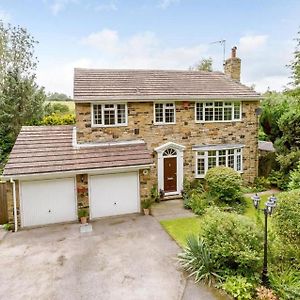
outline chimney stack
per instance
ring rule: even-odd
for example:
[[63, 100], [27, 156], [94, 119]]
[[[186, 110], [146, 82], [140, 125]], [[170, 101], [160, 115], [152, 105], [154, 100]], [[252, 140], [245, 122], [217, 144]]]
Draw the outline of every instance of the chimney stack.
[[231, 57], [226, 60], [224, 64], [224, 73], [236, 81], [240, 81], [241, 67], [241, 59], [237, 57], [236, 56], [236, 52], [237, 48], [236, 46], [231, 49]]

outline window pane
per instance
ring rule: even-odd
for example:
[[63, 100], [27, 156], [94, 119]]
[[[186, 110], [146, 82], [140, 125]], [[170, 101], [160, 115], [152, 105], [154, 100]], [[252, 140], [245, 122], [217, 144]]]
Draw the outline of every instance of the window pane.
[[204, 156], [205, 154], [205, 152], [203, 151], [198, 151], [197, 154], [199, 156]]
[[114, 109], [114, 104], [105, 104], [104, 108], [107, 109]]
[[241, 171], [241, 154], [238, 154], [237, 157], [236, 171]]
[[104, 110], [104, 125], [115, 125], [115, 111], [110, 109], [108, 110]]
[[209, 169], [216, 166], [216, 157], [208, 157], [208, 169]]
[[204, 158], [198, 158], [197, 161], [197, 169], [198, 175], [202, 175], [205, 174], [205, 163]]
[[226, 166], [226, 156], [219, 156], [219, 166]]
[[234, 119], [238, 120], [239, 118], [240, 120], [240, 102], [235, 102], [234, 105]]
[[228, 167], [234, 168], [234, 153], [233, 155], [231, 154], [229, 155], [228, 156]]
[[93, 105], [93, 112], [94, 120], [94, 124], [102, 124], [102, 118], [101, 105]]
[[196, 120], [199, 121], [203, 121], [203, 103], [196, 103]]
[[224, 120], [232, 120], [232, 107], [225, 107], [224, 110]]
[[207, 108], [207, 104], [208, 104], [207, 102], [205, 109], [205, 121], [213, 121], [214, 117], [213, 119], [213, 111], [214, 111], [213, 107], [208, 106]]
[[163, 104], [159, 103], [160, 104], [155, 104], [155, 122], [163, 122]]
[[118, 104], [117, 107], [117, 123], [120, 124], [125, 124], [126, 122], [126, 105], [124, 104]]
[[208, 156], [216, 156], [216, 151], [214, 150], [210, 151], [208, 151]]
[[165, 106], [165, 123], [173, 123], [175, 120], [175, 108], [173, 104], [174, 103], [166, 103]]

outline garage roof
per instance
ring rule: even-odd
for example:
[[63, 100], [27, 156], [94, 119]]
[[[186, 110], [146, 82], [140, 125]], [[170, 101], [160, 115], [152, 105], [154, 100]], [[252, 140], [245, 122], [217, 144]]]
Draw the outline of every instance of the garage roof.
[[74, 171], [82, 172], [86, 170], [94, 170], [115, 167], [123, 167], [147, 165], [152, 164], [152, 159], [150, 153], [146, 148], [146, 144], [142, 142], [134, 144], [109, 145], [89, 147], [74, 147], [73, 138], [73, 126], [23, 126], [10, 155], [8, 162], [5, 167], [3, 175], [7, 177], [11, 176], [30, 175], [61, 172]]
[[171, 100], [212, 99], [233, 99], [258, 101], [262, 96], [252, 89], [232, 79], [223, 73], [219, 72], [160, 70], [126, 70], [84, 69], [76, 68], [74, 72], [74, 100], [80, 102], [117, 100], [145, 101], [158, 100]]

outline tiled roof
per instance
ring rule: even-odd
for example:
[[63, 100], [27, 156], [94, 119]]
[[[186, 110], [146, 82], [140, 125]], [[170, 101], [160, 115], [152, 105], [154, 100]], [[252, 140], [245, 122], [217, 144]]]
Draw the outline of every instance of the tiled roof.
[[262, 141], [258, 141], [258, 149], [262, 151], [273, 152], [275, 152], [275, 149], [272, 142]]
[[145, 165], [152, 163], [150, 152], [147, 149], [145, 143], [133, 144], [127, 144], [108, 146], [82, 147], [77, 148], [73, 146], [73, 126], [24, 126], [17, 139], [4, 170], [3, 176], [9, 176], [28, 175], [59, 172], [92, 170], [115, 167], [121, 167]]
[[153, 70], [113, 70], [91, 69], [75, 69], [74, 80], [74, 101], [87, 101], [96, 100], [100, 101], [115, 100], [129, 100], [138, 101], [171, 99], [176, 100], [209, 99], [235, 99], [256, 100], [260, 99], [260, 95], [248, 87], [231, 79], [223, 73], [219, 72], [187, 71]]

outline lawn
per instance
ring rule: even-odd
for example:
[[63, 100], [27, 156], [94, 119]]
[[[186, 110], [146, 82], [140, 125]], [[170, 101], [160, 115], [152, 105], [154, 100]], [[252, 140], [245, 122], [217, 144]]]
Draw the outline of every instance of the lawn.
[[[202, 223], [201, 217], [194, 216], [196, 217], [182, 218], [161, 221], [160, 223], [163, 227], [174, 240], [182, 247], [186, 246], [186, 238], [190, 235], [195, 234], [193, 235], [198, 235], [201, 229], [201, 221]], [[253, 203], [251, 197], [246, 197], [247, 207], [244, 215], [249, 217], [262, 223], [263, 218], [263, 214], [260, 210], [259, 212], [254, 208]], [[270, 193], [261, 195], [260, 208], [263, 209], [268, 199], [271, 195]]]
[[165, 220], [159, 222], [163, 227], [176, 242], [182, 247], [186, 246], [186, 238], [190, 235], [195, 234], [193, 235], [198, 235], [200, 231], [201, 225], [201, 221], [200, 217], [181, 218], [169, 220]]

